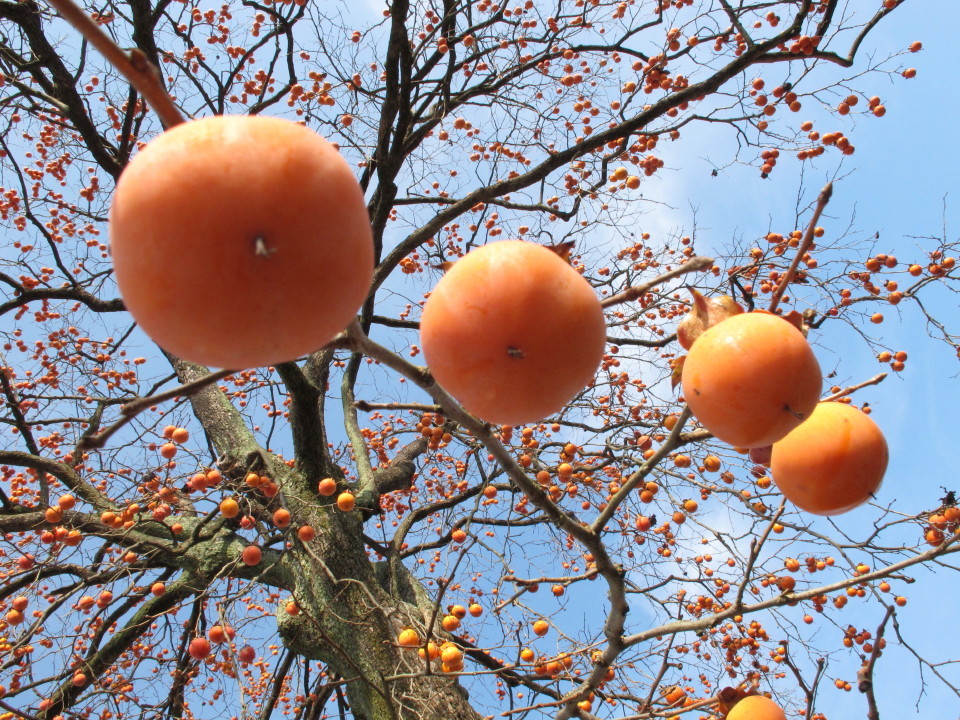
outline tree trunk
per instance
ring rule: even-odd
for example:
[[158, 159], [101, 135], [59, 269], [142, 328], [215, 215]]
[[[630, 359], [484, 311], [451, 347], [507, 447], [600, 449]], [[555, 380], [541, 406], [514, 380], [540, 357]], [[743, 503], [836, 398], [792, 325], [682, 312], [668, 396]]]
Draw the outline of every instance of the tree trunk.
[[379, 573], [364, 553], [359, 512], [344, 513], [329, 509], [320, 513], [317, 522], [327, 525], [308, 546], [299, 545], [284, 555], [285, 572], [295, 577], [293, 595], [300, 613], [291, 615], [282, 601], [277, 613], [279, 632], [286, 646], [300, 655], [325, 662], [329, 670], [344, 679], [353, 717], [359, 720], [423, 720], [433, 718], [473, 720], [482, 717], [469, 705], [468, 696], [455, 677], [440, 672], [438, 660], [429, 666], [413, 648], [398, 648], [397, 637], [402, 628], [413, 627], [425, 639], [424, 623], [430, 612], [427, 595], [415, 591], [416, 581], [401, 569], [404, 575], [398, 587], [387, 589], [386, 572]]

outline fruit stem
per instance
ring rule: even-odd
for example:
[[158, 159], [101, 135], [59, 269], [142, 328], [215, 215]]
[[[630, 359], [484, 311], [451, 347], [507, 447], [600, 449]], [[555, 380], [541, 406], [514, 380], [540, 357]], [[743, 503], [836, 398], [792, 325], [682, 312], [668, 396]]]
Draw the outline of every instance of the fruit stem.
[[819, 193], [816, 206], [804, 234], [803, 238], [789, 267], [775, 289], [768, 308], [771, 313], [775, 312], [778, 305], [788, 286], [792, 281], [800, 262], [808, 251], [814, 237], [815, 228], [823, 211], [831, 198], [833, 190], [832, 181], [829, 181]]
[[145, 54], [139, 48], [133, 48], [128, 52], [119, 47], [83, 10], [71, 0], [49, 0], [50, 3], [64, 19], [86, 38], [131, 84], [143, 97], [149, 106], [153, 108], [165, 129], [184, 122], [184, 117], [163, 86], [159, 69], [151, 63]]

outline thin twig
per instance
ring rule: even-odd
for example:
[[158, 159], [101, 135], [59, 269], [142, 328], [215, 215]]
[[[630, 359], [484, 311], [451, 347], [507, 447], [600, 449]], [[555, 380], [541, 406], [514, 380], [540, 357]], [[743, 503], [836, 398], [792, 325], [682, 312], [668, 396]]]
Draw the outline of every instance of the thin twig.
[[887, 373], [880, 373], [872, 378], [855, 385], [849, 386], [821, 400], [821, 402], [825, 402], [834, 401], [840, 398], [851, 394], [856, 391], [865, 387], [878, 384], [884, 380], [887, 376]]
[[743, 580], [738, 589], [738, 593], [733, 606], [739, 610], [743, 607], [743, 599], [755, 564], [765, 543], [777, 522], [785, 510], [785, 502], [781, 502], [781, 504], [770, 521], [759, 539], [755, 538], [751, 540], [750, 547], [750, 553], [746, 567], [743, 576]]
[[694, 256], [682, 265], [658, 276], [647, 282], [630, 287], [602, 301], [601, 305], [605, 308], [639, 299], [653, 288], [670, 280], [689, 273], [712, 267], [715, 259], [702, 256]]
[[415, 410], [420, 412], [439, 413], [443, 410], [439, 405], [435, 404], [413, 403], [404, 403], [400, 402], [394, 403], [384, 403], [370, 402], [362, 399], [353, 401], [353, 405], [359, 412], [372, 412], [378, 410]]
[[791, 264], [779, 282], [772, 296], [768, 310], [774, 313], [788, 286], [792, 281], [800, 262], [809, 250], [814, 238], [815, 227], [823, 211], [831, 198], [833, 190], [831, 181], [826, 184], [819, 194], [814, 212], [806, 229], [804, 235]]
[[148, 407], [176, 397], [182, 397], [194, 394], [205, 387], [239, 371], [233, 370], [220, 370], [206, 375], [196, 380], [184, 384], [165, 392], [135, 400], [120, 407], [121, 418], [101, 432], [81, 438], [77, 445], [79, 451], [102, 448], [110, 437]]
[[187, 121], [163, 86], [159, 69], [153, 65], [142, 51], [136, 48], [132, 49], [128, 52], [119, 47], [86, 13], [83, 9], [70, 0], [49, 0], [50, 5], [54, 7], [62, 17], [88, 40], [131, 84], [143, 97], [147, 103], [157, 114], [165, 129]]
[[814, 703], [817, 686], [824, 670], [826, 661], [823, 657], [817, 659], [817, 671], [812, 684], [809, 688], [799, 669], [793, 661], [790, 655], [789, 646], [789, 641], [785, 639], [780, 642], [786, 652], [783, 656], [783, 661], [791, 670], [796, 678], [799, 685], [805, 696], [807, 704], [804, 720], [811, 720], [814, 712]]

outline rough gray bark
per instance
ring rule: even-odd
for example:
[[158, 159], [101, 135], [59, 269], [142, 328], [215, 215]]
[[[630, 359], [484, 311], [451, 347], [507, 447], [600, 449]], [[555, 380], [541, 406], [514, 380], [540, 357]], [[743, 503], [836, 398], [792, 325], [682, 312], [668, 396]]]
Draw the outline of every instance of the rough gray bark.
[[[294, 526], [311, 524], [317, 535], [307, 546], [297, 540], [281, 554], [270, 554], [270, 580], [289, 592], [299, 609], [297, 616], [287, 612], [285, 603], [280, 603], [277, 616], [279, 634], [286, 647], [304, 657], [321, 661], [344, 682], [353, 717], [359, 720], [396, 720], [432, 718], [479, 718], [458, 680], [427, 665], [414, 650], [397, 648], [395, 639], [404, 627], [415, 627], [425, 639], [424, 625], [431, 615], [430, 599], [414, 578], [405, 573], [390, 587], [383, 563], [378, 570], [365, 553], [361, 512], [344, 513], [336, 509], [333, 498], [322, 498], [316, 491], [317, 478], [307, 478], [259, 446], [230, 400], [215, 386], [210, 386], [190, 397], [193, 410], [224, 460], [224, 467], [236, 467], [235, 474], [240, 478], [247, 464], [260, 462], [280, 486], [284, 505], [291, 512]], [[190, 382], [206, 372], [205, 368], [170, 357], [181, 381]], [[212, 552], [201, 543], [193, 552], [208, 561]], [[399, 467], [405, 475], [413, 475], [409, 460]], [[407, 453], [414, 456], [423, 443], [414, 443]], [[227, 553], [213, 553], [222, 564]], [[243, 545], [234, 546], [234, 555]]]

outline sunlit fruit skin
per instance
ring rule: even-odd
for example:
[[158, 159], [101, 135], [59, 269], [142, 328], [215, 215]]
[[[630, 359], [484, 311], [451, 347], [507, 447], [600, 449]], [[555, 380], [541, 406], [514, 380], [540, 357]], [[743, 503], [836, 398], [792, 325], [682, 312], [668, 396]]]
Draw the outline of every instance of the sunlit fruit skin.
[[727, 715], [725, 720], [786, 720], [786, 714], [773, 700], [761, 695], [750, 695], [737, 702]]
[[814, 353], [803, 334], [789, 322], [770, 313], [753, 312], [733, 316], [710, 328], [697, 339], [684, 361], [682, 373], [683, 395], [690, 409], [701, 424], [717, 438], [736, 447], [747, 448], [761, 447], [776, 442], [810, 416], [817, 404], [822, 388], [822, 374]]
[[607, 334], [602, 308], [590, 284], [557, 254], [540, 245], [519, 241], [500, 241], [472, 250], [450, 268], [433, 290], [424, 307], [420, 326], [422, 350], [435, 380], [470, 412], [485, 421], [500, 424], [517, 424], [537, 421], [556, 413], [593, 380], [604, 351]]
[[188, 360], [212, 366], [240, 369], [288, 361], [321, 347], [349, 324], [368, 295], [373, 271], [372, 234], [362, 192], [350, 168], [334, 146], [309, 129], [284, 119], [254, 116], [215, 116], [178, 125], [152, 140], [121, 173], [111, 206], [109, 233], [115, 276], [124, 303], [144, 331], [164, 349]]
[[810, 418], [773, 446], [771, 467], [774, 483], [787, 499], [803, 510], [818, 515], [834, 515], [846, 512], [869, 500], [880, 487], [888, 462], [889, 455], [886, 440], [879, 426], [859, 409], [837, 402], [824, 402], [819, 404]]

